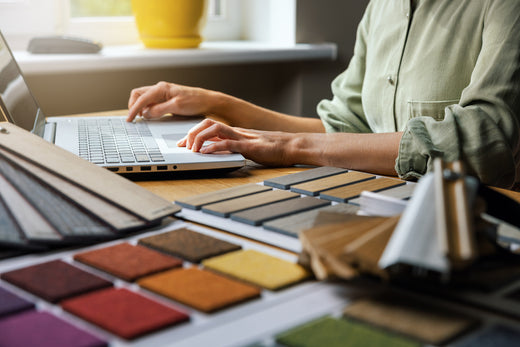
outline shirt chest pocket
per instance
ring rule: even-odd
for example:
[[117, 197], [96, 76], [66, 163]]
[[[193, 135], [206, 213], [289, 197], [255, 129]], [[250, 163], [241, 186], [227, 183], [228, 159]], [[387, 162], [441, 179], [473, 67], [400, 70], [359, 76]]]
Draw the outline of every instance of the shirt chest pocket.
[[420, 117], [430, 117], [438, 121], [443, 121], [445, 114], [445, 108], [450, 105], [457, 104], [460, 100], [443, 100], [441, 101], [408, 101], [407, 105], [408, 109], [408, 115], [409, 119]]

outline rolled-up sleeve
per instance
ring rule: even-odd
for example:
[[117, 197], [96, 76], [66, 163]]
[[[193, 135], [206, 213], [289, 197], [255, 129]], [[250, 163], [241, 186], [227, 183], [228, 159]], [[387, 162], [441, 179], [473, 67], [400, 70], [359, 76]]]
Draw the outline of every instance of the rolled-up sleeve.
[[519, 149], [520, 102], [520, 1], [490, 1], [484, 20], [482, 46], [468, 86], [463, 90], [459, 104], [446, 107], [444, 119], [438, 122], [429, 117], [419, 117], [409, 120], [403, 133], [395, 168], [400, 177], [407, 179], [419, 177], [431, 169], [433, 158], [440, 156], [449, 161], [461, 159], [465, 162], [470, 174], [478, 176], [483, 183], [509, 188], [520, 179], [517, 176], [517, 164], [520, 160]]

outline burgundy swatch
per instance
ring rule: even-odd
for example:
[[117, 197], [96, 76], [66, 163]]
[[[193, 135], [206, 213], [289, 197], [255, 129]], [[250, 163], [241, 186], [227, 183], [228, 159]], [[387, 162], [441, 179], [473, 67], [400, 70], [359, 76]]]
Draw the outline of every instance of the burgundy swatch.
[[111, 282], [59, 260], [49, 262], [27, 267], [1, 274], [0, 277], [5, 280], [37, 296], [54, 303], [67, 298], [94, 290], [112, 286]]

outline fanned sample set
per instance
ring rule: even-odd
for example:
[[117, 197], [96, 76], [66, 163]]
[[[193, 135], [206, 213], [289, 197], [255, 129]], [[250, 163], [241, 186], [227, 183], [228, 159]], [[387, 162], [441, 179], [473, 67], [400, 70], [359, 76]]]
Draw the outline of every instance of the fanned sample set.
[[31, 251], [44, 250], [52, 247], [94, 242], [116, 238], [127, 233], [159, 223], [163, 218], [176, 212], [176, 207], [167, 201], [150, 193], [129, 181], [83, 160], [9, 123], [1, 123], [2, 130], [0, 134], [0, 251], [14, 250]]

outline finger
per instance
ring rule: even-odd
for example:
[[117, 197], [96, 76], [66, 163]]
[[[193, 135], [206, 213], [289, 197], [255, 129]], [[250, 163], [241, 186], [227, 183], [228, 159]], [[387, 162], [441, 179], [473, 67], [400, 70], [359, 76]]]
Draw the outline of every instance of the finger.
[[193, 143], [196, 136], [203, 130], [211, 126], [216, 122], [214, 121], [209, 119], [205, 119], [193, 127], [189, 130], [186, 136], [186, 147], [187, 149], [191, 149]]
[[138, 114], [142, 115], [147, 108], [154, 105], [158, 102], [164, 101], [164, 97], [162, 92], [158, 87], [153, 87], [145, 90], [134, 100], [132, 105], [129, 109], [129, 114], [126, 120], [133, 120]]
[[206, 146], [204, 146], [200, 149], [200, 153], [205, 154], [209, 154], [217, 152], [226, 151], [237, 153], [241, 153], [241, 141], [231, 140], [220, 140], [222, 141], [212, 143]]
[[231, 139], [235, 140], [239, 138], [239, 134], [234, 131], [234, 129], [228, 126], [221, 123], [216, 122], [216, 123], [207, 128], [200, 131], [198, 135], [194, 138], [194, 142], [192, 143], [191, 150], [197, 152], [202, 148], [205, 142], [215, 138], [224, 139]]
[[186, 147], [187, 136], [184, 136], [183, 138], [178, 141], [176, 142], [178, 143], [176, 143], [178, 147]]

